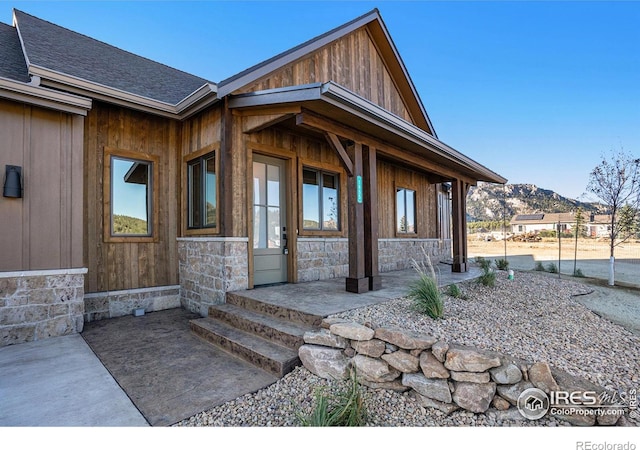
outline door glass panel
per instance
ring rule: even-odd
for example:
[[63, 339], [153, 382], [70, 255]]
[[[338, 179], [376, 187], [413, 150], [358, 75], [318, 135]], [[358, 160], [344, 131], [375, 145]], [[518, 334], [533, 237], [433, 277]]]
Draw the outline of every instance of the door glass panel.
[[280, 206], [280, 171], [278, 166], [268, 165], [267, 168], [267, 204], [270, 206]]
[[280, 248], [280, 235], [281, 231], [280, 220], [280, 207], [268, 207], [268, 248]]
[[254, 188], [254, 205], [266, 205], [266, 165], [258, 162], [254, 162], [253, 168]]
[[265, 206], [254, 205], [254, 248], [267, 248], [267, 210]]

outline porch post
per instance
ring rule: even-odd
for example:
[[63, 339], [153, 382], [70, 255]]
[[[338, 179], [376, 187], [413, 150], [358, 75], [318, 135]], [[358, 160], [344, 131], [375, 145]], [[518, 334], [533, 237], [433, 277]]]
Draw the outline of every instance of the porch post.
[[378, 212], [377, 189], [377, 156], [376, 149], [368, 146], [363, 146], [364, 204], [364, 233], [365, 275], [369, 280], [369, 290], [378, 290], [382, 288], [382, 281], [379, 275], [378, 258]]
[[453, 259], [452, 272], [467, 272], [468, 268], [467, 238], [466, 207], [466, 200], [469, 184], [462, 180], [457, 179], [452, 182], [452, 197], [453, 219]]
[[348, 232], [349, 254], [349, 275], [346, 280], [346, 288], [347, 292], [362, 293], [369, 291], [369, 278], [365, 276], [365, 272], [364, 195], [363, 191], [366, 190], [362, 177], [363, 171], [362, 144], [356, 143], [348, 147], [349, 156], [353, 164], [353, 176], [350, 176], [347, 181], [348, 195]]

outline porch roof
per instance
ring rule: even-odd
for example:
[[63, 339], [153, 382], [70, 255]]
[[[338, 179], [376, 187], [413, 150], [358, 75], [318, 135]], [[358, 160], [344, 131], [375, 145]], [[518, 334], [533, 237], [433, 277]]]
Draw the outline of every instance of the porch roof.
[[286, 106], [298, 106], [338, 122], [358, 133], [365, 134], [388, 144], [410, 152], [421, 158], [442, 166], [443, 171], [439, 175], [446, 179], [454, 178], [445, 168], [453, 169], [461, 175], [472, 180], [499, 183], [506, 183], [506, 179], [436, 138], [423, 130], [349, 90], [333, 82], [326, 82], [272, 89], [230, 96], [229, 107], [235, 109], [264, 108]]

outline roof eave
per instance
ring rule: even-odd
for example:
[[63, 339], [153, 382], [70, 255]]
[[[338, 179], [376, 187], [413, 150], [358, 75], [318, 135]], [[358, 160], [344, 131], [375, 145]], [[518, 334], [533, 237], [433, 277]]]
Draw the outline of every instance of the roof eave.
[[504, 178], [435, 138], [425, 131], [373, 103], [334, 83], [330, 82], [252, 92], [232, 97], [229, 102], [230, 108], [242, 108], [266, 106], [278, 104], [288, 104], [315, 101], [321, 101], [329, 103], [345, 111], [363, 118], [385, 129], [390, 130], [404, 139], [413, 142], [423, 148], [471, 172], [477, 180], [503, 184], [508, 181]]
[[86, 116], [92, 105], [91, 99], [31, 84], [0, 77], [0, 98], [5, 98], [47, 108], [74, 114]]

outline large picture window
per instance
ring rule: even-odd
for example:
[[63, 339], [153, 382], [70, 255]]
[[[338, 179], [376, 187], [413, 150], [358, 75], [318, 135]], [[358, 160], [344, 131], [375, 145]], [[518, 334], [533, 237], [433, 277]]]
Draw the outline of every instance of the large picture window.
[[215, 228], [217, 224], [217, 200], [216, 169], [215, 152], [211, 152], [207, 154], [192, 160], [187, 163], [187, 187], [188, 229]]
[[415, 212], [416, 198], [416, 192], [413, 190], [402, 188], [398, 188], [396, 191], [396, 230], [398, 234], [416, 234], [416, 216]]
[[156, 226], [157, 206], [155, 197], [157, 190], [156, 182], [158, 167], [158, 156], [123, 150], [105, 148], [104, 167], [104, 236], [105, 242], [121, 242], [128, 241], [151, 242], [157, 239], [155, 227]]
[[309, 230], [336, 231], [340, 230], [339, 203], [339, 175], [334, 173], [304, 167], [303, 170], [303, 190], [302, 194], [303, 212], [303, 230]]

